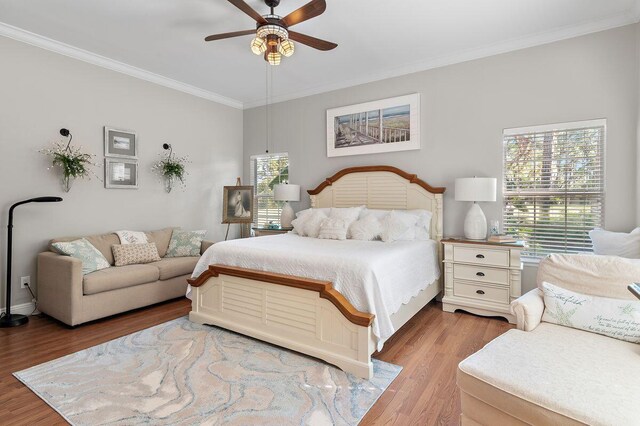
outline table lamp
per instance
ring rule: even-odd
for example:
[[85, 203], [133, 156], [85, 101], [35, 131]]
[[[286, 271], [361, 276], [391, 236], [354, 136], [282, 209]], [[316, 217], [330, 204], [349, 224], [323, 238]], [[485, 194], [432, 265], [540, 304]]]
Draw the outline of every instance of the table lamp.
[[14, 209], [20, 205], [35, 202], [39, 203], [46, 202], [60, 202], [64, 200], [60, 197], [48, 196], [44, 197], [38, 197], [18, 202], [12, 205], [9, 210], [7, 240], [7, 247], [6, 286], [6, 313], [0, 317], [0, 328], [19, 326], [28, 322], [28, 316], [19, 314], [11, 314], [11, 282], [12, 248], [12, 234]]
[[475, 240], [481, 240], [487, 238], [487, 220], [482, 210], [477, 202], [495, 202], [496, 198], [497, 178], [484, 178], [474, 177], [472, 178], [459, 178], [455, 180], [455, 201], [471, 201], [473, 203], [465, 218], [464, 227], [464, 232], [465, 238]]
[[293, 184], [279, 184], [274, 186], [274, 199], [277, 201], [286, 201], [281, 212], [281, 217], [280, 226], [283, 228], [287, 228], [291, 227], [291, 223], [295, 218], [295, 214], [289, 203], [291, 201], [300, 201], [300, 186]]

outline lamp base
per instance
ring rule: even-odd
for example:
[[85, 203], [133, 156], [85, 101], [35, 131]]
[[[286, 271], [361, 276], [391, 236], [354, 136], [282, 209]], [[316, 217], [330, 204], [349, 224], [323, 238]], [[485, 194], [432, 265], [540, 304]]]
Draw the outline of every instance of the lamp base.
[[472, 206], [469, 210], [465, 218], [464, 229], [465, 238], [473, 240], [482, 240], [487, 238], [487, 222], [486, 217], [478, 204], [474, 202]]
[[28, 316], [19, 314], [12, 314], [10, 315], [4, 315], [0, 320], [0, 328], [14, 327], [26, 324], [29, 321]]
[[281, 214], [280, 226], [283, 228], [289, 228], [291, 227], [291, 223], [295, 218], [295, 213], [289, 203], [290, 202], [285, 202], [282, 209]]

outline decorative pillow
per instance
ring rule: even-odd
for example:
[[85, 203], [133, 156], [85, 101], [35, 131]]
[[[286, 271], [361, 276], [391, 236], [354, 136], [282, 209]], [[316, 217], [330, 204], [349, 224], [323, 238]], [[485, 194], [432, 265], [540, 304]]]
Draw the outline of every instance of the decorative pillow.
[[143, 232], [133, 231], [129, 231], [123, 230], [125, 231], [117, 231], [115, 232], [118, 236], [121, 244], [143, 244], [148, 242], [146, 234]]
[[122, 266], [134, 264], [140, 264], [153, 262], [161, 260], [155, 243], [145, 243], [141, 244], [125, 244], [113, 245], [112, 249], [115, 261], [115, 266]]
[[545, 308], [542, 319], [543, 321], [592, 332], [621, 340], [640, 344], [640, 301], [592, 296], [570, 291], [543, 281], [542, 286]]
[[321, 224], [320, 229], [318, 236], [319, 239], [324, 239], [345, 240], [347, 237], [347, 233], [348, 227], [346, 221], [342, 219], [333, 217], [330, 217], [323, 220]]
[[206, 230], [190, 231], [176, 229], [172, 231], [172, 235], [167, 252], [165, 257], [182, 257], [199, 256], [202, 242], [207, 231]]
[[307, 216], [300, 216], [302, 217], [298, 217], [291, 222], [293, 229], [292, 233], [293, 232], [301, 236], [306, 236], [306, 234], [304, 229], [304, 225], [306, 222], [305, 217]]
[[317, 238], [319, 234], [321, 225], [323, 221], [328, 217], [323, 211], [314, 211], [307, 215], [302, 218], [305, 220], [304, 225], [304, 235], [309, 236], [307, 237]]
[[343, 220], [347, 224], [347, 228], [349, 226], [358, 219], [361, 212], [364, 208], [364, 206], [358, 206], [360, 207], [340, 208], [331, 208], [329, 215], [330, 218], [334, 218]]
[[60, 242], [52, 243], [51, 246], [59, 252], [59, 253], [79, 259], [82, 261], [82, 268], [83, 276], [92, 272], [110, 267], [109, 263], [99, 250], [98, 250], [84, 238], [83, 238], [69, 242]]
[[370, 241], [379, 238], [382, 231], [382, 226], [379, 220], [373, 214], [369, 214], [352, 223], [349, 228], [349, 238], [356, 240], [361, 240]]
[[592, 241], [594, 254], [599, 255], [606, 255], [617, 256], [636, 259], [640, 259], [640, 226], [629, 233], [612, 232], [601, 229], [594, 229], [588, 233]]
[[[401, 214], [415, 216], [417, 219], [415, 226], [416, 226], [414, 239], [421, 240], [426, 240], [430, 239], [431, 220], [433, 215], [432, 212], [422, 209], [414, 209], [410, 210], [394, 210], [397, 214]], [[367, 215], [371, 214], [378, 219], [381, 220], [391, 212], [390, 210], [370, 209], [364, 208], [360, 215], [360, 219]]]
[[401, 240], [414, 240], [416, 237], [416, 224], [418, 220], [417, 216], [393, 210], [382, 219], [382, 226], [381, 239], [385, 242], [391, 242]]

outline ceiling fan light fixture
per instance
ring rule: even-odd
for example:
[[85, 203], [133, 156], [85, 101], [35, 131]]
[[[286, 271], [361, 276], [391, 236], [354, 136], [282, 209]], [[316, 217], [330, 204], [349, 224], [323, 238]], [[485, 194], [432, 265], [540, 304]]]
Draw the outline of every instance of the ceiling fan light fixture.
[[283, 27], [279, 25], [271, 24], [261, 25], [257, 30], [257, 36], [260, 38], [267, 38], [268, 35], [274, 35], [281, 39], [288, 39], [288, 31]]
[[266, 59], [269, 64], [273, 66], [276, 66], [280, 64], [281, 60], [281, 54], [277, 52], [270, 52], [266, 54]]
[[263, 54], [267, 49], [267, 44], [264, 38], [257, 37], [252, 40], [251, 45], [251, 49], [254, 54], [259, 55]]
[[283, 55], [283, 56], [288, 57], [292, 56], [295, 50], [295, 46], [293, 42], [288, 39], [286, 39], [281, 41], [278, 47], [278, 52]]

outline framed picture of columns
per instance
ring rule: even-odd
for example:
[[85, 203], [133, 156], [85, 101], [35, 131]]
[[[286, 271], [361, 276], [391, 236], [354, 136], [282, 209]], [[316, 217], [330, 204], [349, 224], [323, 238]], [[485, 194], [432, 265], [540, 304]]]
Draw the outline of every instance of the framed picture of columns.
[[419, 94], [407, 95], [327, 110], [327, 156], [331, 157], [392, 152], [397, 151], [416, 150], [420, 149], [420, 116], [419, 111], [420, 103]]

